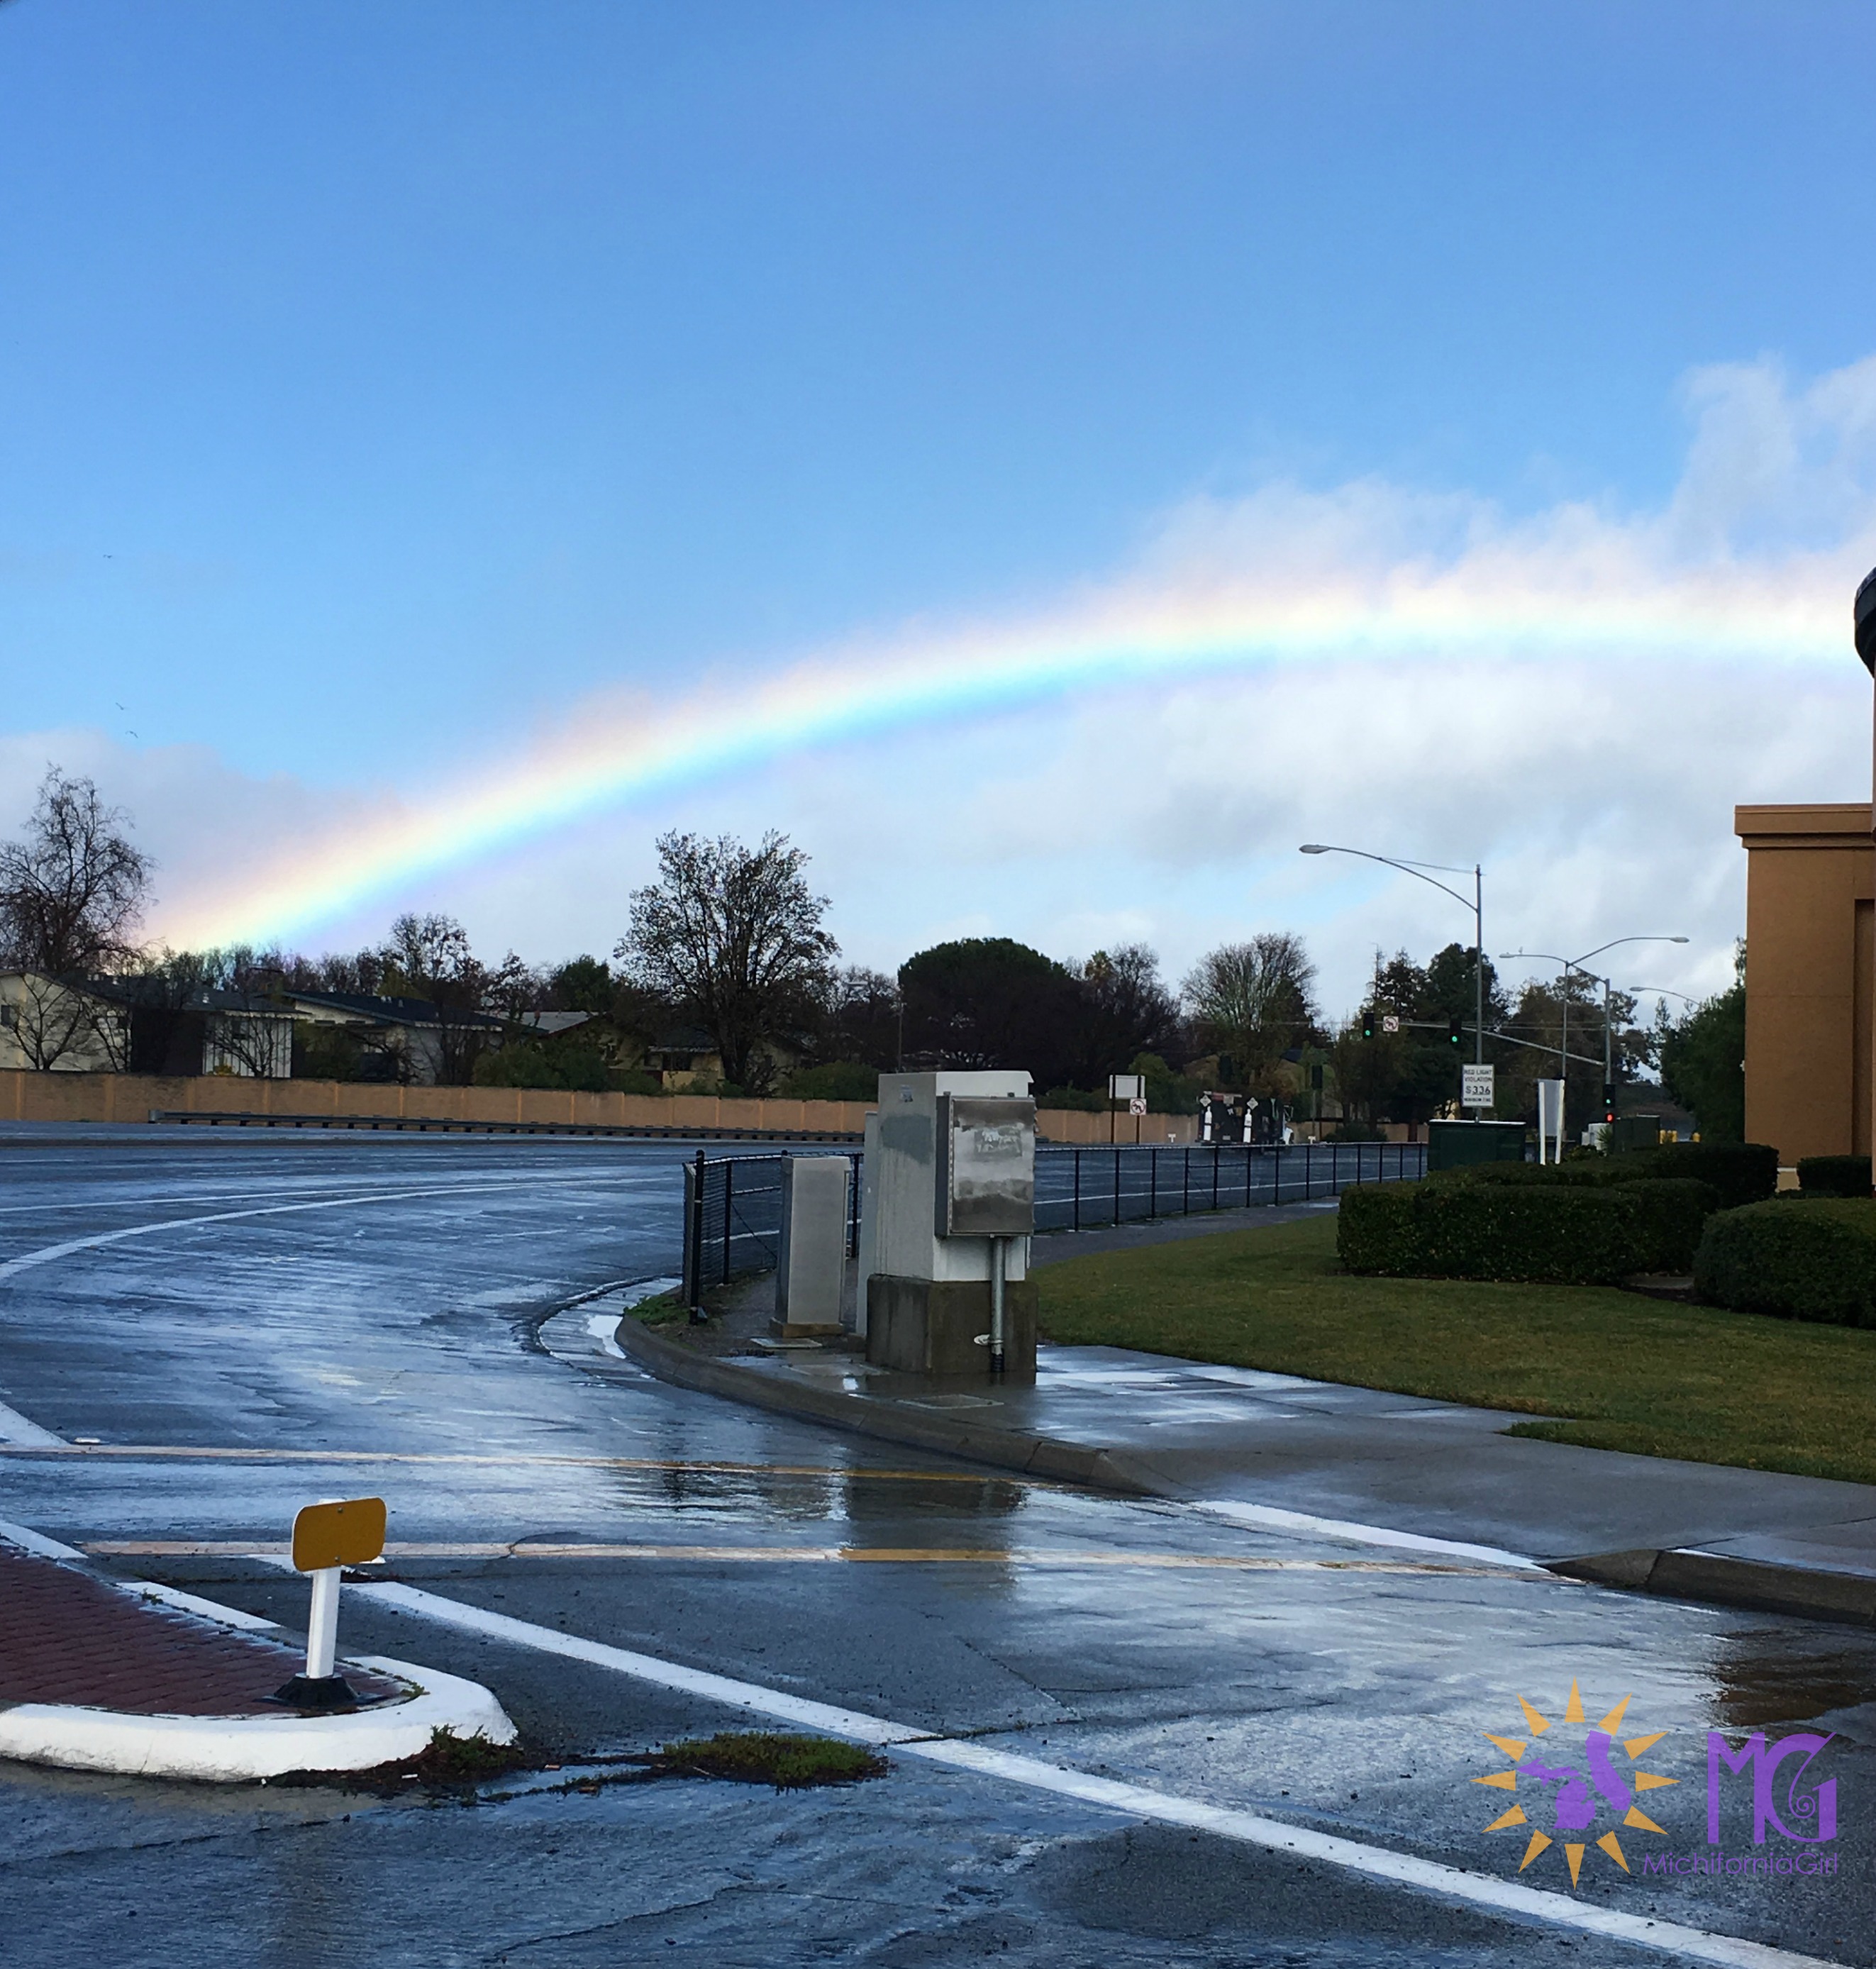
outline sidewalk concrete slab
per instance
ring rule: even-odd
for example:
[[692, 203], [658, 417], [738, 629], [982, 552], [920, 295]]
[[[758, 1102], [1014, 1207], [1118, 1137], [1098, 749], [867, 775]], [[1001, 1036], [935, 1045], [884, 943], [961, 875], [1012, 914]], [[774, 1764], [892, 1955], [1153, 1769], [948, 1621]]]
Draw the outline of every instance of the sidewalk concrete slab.
[[508, 1743], [515, 1732], [494, 1696], [478, 1685], [380, 1657], [357, 1658], [341, 1664], [360, 1704], [345, 1711], [306, 1714], [281, 1704], [274, 1695], [303, 1665], [303, 1654], [265, 1621], [190, 1595], [111, 1578], [73, 1550], [18, 1528], [0, 1526], [0, 1757], [74, 1769], [213, 1781], [253, 1780], [297, 1770], [356, 1770], [420, 1753], [440, 1727]]
[[1225, 1514], [1291, 1513], [1325, 1536], [1462, 1546], [1528, 1558], [1601, 1582], [1846, 1619], [1876, 1620], [1876, 1487], [1507, 1436], [1527, 1416], [1106, 1348], [1043, 1347], [1033, 1389], [927, 1380], [875, 1369], [848, 1348], [708, 1358], [626, 1317], [617, 1331], [620, 1348], [660, 1378], [862, 1433], [1050, 1478], [1200, 1504]]

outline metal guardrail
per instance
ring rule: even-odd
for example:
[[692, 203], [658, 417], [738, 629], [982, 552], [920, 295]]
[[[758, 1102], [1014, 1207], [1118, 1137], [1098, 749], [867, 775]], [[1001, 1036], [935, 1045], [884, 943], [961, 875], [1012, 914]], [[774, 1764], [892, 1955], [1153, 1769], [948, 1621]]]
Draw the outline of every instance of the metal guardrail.
[[[1198, 1145], [1039, 1147], [1037, 1154], [1037, 1230], [1077, 1230], [1134, 1221], [1308, 1200], [1365, 1183], [1417, 1179], [1426, 1173], [1426, 1148], [1423, 1144], [1304, 1143], [1287, 1147]], [[778, 1261], [782, 1154], [711, 1158], [700, 1150], [685, 1169], [685, 1302], [694, 1306], [703, 1287], [774, 1267]], [[852, 1153], [849, 1211], [849, 1254], [858, 1254], [862, 1155]]]
[[262, 1114], [235, 1111], [213, 1111], [151, 1109], [150, 1123], [245, 1127], [378, 1130], [511, 1135], [565, 1135], [648, 1139], [720, 1140], [846, 1143], [862, 1139], [853, 1132], [679, 1125], [501, 1121], [403, 1116]]

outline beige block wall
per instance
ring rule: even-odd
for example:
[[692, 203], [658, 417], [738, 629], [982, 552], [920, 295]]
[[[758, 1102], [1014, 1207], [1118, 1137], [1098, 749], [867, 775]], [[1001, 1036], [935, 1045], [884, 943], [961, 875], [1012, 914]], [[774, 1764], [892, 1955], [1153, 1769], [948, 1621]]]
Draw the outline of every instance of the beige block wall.
[[[96, 1073], [0, 1072], [0, 1120], [147, 1123], [153, 1110], [190, 1113], [467, 1122], [497, 1125], [628, 1127], [777, 1133], [861, 1134], [868, 1104], [489, 1088], [411, 1087], [302, 1079], [272, 1081], [216, 1075], [184, 1079]], [[1105, 1143], [1110, 1139], [1108, 1116], [1049, 1110], [1037, 1117], [1043, 1137], [1056, 1143]], [[1142, 1143], [1196, 1140], [1195, 1118], [1150, 1115], [1141, 1120]], [[1118, 1117], [1118, 1139], [1133, 1141], [1133, 1121]]]
[[1876, 972], [1876, 860], [1869, 804], [1739, 806], [1735, 823], [1748, 853], [1745, 1134], [1749, 1140], [1774, 1144], [1787, 1166], [1805, 1156], [1869, 1152], [1871, 1144], [1872, 976]]

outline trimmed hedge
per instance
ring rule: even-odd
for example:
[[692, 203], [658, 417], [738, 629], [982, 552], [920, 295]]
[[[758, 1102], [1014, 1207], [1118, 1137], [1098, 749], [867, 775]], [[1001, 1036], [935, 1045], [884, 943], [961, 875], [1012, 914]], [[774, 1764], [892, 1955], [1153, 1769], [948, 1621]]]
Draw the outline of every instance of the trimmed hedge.
[[1827, 1156], [1800, 1158], [1796, 1165], [1800, 1191], [1806, 1195], [1867, 1199], [1872, 1194], [1872, 1159], [1868, 1156]]
[[1683, 1143], [1608, 1155], [1586, 1154], [1555, 1164], [1510, 1163], [1478, 1165], [1441, 1174], [1436, 1180], [1455, 1179], [1512, 1186], [1605, 1187], [1660, 1180], [1700, 1181], [1715, 1192], [1717, 1208], [1733, 1208], [1770, 1198], [1777, 1189], [1777, 1150], [1766, 1146]]
[[1707, 1220], [1720, 1209], [1719, 1193], [1709, 1182], [1689, 1179], [1671, 1178], [1612, 1185], [1611, 1193], [1630, 1199], [1635, 1207], [1634, 1234], [1639, 1261], [1634, 1270], [1646, 1273], [1683, 1275], [1690, 1273]]
[[1585, 1157], [1560, 1165], [1524, 1163], [1480, 1163], [1439, 1173], [1429, 1180], [1522, 1188], [1605, 1188], [1611, 1179], [1603, 1173], [1602, 1157]]
[[1585, 1284], [1612, 1283], [1644, 1267], [1640, 1212], [1628, 1189], [1435, 1181], [1365, 1186], [1343, 1192], [1339, 1212], [1338, 1254], [1349, 1271], [1384, 1276], [1411, 1276]]
[[1876, 1326], [1876, 1201], [1820, 1199], [1798, 1205], [1782, 1199], [1720, 1213], [1710, 1219], [1696, 1252], [1693, 1275], [1701, 1297], [1732, 1309], [1788, 1319], [1855, 1326]]
[[1413, 1185], [1362, 1186], [1342, 1193], [1337, 1247], [1344, 1265], [1356, 1273], [1563, 1283], [1611, 1283], [1636, 1273], [1684, 1274], [1692, 1267], [1708, 1218], [1730, 1205], [1748, 1206], [1774, 1195], [1777, 1178], [1777, 1151], [1760, 1145], [1679, 1144], [1614, 1155], [1576, 1156], [1559, 1165], [1482, 1163], [1441, 1173]]
[[1766, 1144], [1667, 1143], [1654, 1150], [1641, 1152], [1637, 1159], [1650, 1163], [1650, 1175], [1663, 1178], [1689, 1178], [1709, 1183], [1719, 1193], [1722, 1208], [1731, 1210], [1771, 1198], [1776, 1192], [1778, 1166], [1777, 1150]]
[[1350, 1271], [1388, 1276], [1442, 1276], [1550, 1283], [1610, 1283], [1636, 1273], [1684, 1273], [1690, 1269], [1706, 1218], [1719, 1207], [1716, 1192], [1706, 1183], [1684, 1179], [1621, 1182], [1508, 1181], [1484, 1173], [1503, 1166], [1482, 1165], [1413, 1184], [1365, 1186], [1342, 1192], [1338, 1231], [1338, 1255]]

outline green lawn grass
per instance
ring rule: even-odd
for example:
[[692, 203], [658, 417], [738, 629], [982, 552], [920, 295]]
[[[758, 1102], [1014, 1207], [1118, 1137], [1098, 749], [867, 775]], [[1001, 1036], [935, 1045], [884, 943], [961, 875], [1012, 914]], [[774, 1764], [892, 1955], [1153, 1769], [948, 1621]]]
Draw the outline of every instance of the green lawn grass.
[[1332, 1215], [1069, 1260], [1037, 1271], [1042, 1332], [1058, 1343], [1112, 1345], [1540, 1415], [1551, 1419], [1514, 1426], [1512, 1433], [1646, 1454], [1876, 1483], [1876, 1332], [1790, 1322], [1649, 1299], [1611, 1289], [1353, 1276], [1337, 1264]]

